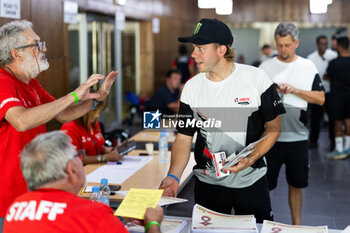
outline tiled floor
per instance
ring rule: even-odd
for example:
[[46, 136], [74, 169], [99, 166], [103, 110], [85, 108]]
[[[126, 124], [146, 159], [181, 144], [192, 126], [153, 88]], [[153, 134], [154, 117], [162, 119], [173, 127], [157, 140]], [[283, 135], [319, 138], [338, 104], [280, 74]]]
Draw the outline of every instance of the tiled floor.
[[[310, 160], [309, 187], [303, 190], [303, 199], [302, 218], [301, 223], [304, 225], [328, 225], [329, 228], [343, 229], [350, 224], [350, 158], [338, 161], [331, 161], [324, 158], [324, 155], [328, 152], [329, 144], [326, 131], [320, 134], [319, 147], [315, 149], [310, 149]], [[288, 202], [288, 186], [285, 179], [284, 167], [280, 173], [278, 186], [271, 194], [272, 207], [274, 212], [275, 221], [291, 224], [291, 220]], [[192, 214], [192, 208], [194, 203], [193, 198], [193, 180], [190, 180], [178, 196], [190, 200], [187, 203], [174, 205], [167, 208], [166, 215], [183, 216], [190, 217]]]

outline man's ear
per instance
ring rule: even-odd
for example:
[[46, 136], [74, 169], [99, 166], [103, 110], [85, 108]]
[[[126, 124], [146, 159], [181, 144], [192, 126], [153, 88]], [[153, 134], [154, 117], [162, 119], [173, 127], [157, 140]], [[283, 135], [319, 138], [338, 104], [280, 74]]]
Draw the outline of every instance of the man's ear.
[[67, 178], [69, 181], [75, 183], [73, 182], [77, 179], [76, 176], [77, 175], [76, 172], [75, 167], [72, 160], [69, 160], [66, 167], [65, 171], [67, 175]]
[[21, 56], [20, 52], [16, 49], [12, 49], [10, 53], [11, 53], [11, 55], [13, 58], [15, 60], [21, 57]]
[[224, 56], [227, 50], [227, 47], [224, 45], [219, 45], [219, 54], [222, 56]]

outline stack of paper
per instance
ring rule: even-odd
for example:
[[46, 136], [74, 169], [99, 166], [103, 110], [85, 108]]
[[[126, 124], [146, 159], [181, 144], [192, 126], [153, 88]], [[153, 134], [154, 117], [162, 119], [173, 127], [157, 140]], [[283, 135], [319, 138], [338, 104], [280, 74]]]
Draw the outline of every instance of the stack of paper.
[[350, 233], [350, 225], [346, 227], [342, 232], [343, 233]]
[[142, 156], [125, 156], [119, 161], [123, 164], [118, 165], [114, 164], [107, 164], [100, 167], [90, 173], [86, 176], [87, 182], [100, 183], [102, 178], [107, 178], [109, 184], [121, 184], [149, 162], [155, 157], [149, 156], [144, 157]]
[[[185, 227], [187, 223], [185, 221], [176, 219], [166, 219], [166, 218], [161, 222], [161, 226], [160, 228], [162, 233], [179, 233]], [[144, 232], [144, 227], [139, 225], [134, 224], [134, 223], [131, 222], [127, 224], [127, 228], [130, 233], [139, 232]]]
[[246, 157], [255, 150], [256, 145], [266, 138], [267, 138], [268, 134], [258, 140], [252, 143], [251, 143], [246, 147], [239, 153], [237, 155], [234, 153], [230, 155], [227, 159], [227, 163], [222, 167], [225, 169], [227, 169], [234, 165], [238, 163], [238, 159], [241, 158]]
[[196, 204], [193, 209], [192, 220], [192, 231], [197, 233], [200, 232], [233, 232], [256, 233], [258, 232], [255, 219], [253, 215], [232, 215], [222, 214], [208, 209], [200, 205]]
[[[186, 199], [171, 197], [162, 196], [159, 201], [158, 204], [160, 206], [168, 205], [173, 204], [181, 203], [183, 202], [187, 202], [188, 200]], [[125, 198], [128, 193], [128, 191], [117, 191], [116, 193], [120, 196], [124, 197]]]
[[264, 220], [263, 225], [261, 231], [261, 233], [269, 233], [273, 232], [286, 233], [328, 233], [328, 227], [326, 226], [310, 226], [292, 225], [284, 224], [276, 222]]
[[141, 189], [131, 188], [128, 193], [114, 214], [114, 215], [119, 216], [126, 217], [143, 220], [147, 208], [150, 207], [155, 208], [157, 205], [164, 190], [146, 189]]

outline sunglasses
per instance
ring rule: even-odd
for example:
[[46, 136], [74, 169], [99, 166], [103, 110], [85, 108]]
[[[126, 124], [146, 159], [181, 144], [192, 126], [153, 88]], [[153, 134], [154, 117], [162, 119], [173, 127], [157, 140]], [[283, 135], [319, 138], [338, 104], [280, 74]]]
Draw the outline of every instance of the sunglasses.
[[21, 46], [14, 49], [21, 49], [31, 47], [37, 46], [39, 50], [39, 51], [43, 51], [44, 47], [46, 48], [46, 42], [44, 41], [40, 42], [37, 42], [32, 44]]
[[83, 150], [78, 150], [76, 154], [74, 155], [72, 159], [77, 158], [75, 157], [79, 157], [79, 159], [83, 160], [85, 157], [85, 150], [81, 149]]

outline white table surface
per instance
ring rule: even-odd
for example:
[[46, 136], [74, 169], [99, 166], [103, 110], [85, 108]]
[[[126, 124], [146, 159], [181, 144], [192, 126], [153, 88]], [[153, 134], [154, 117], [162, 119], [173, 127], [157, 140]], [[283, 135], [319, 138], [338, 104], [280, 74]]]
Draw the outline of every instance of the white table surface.
[[[186, 221], [187, 224], [186, 225], [182, 230], [180, 233], [192, 233], [191, 228], [191, 218], [186, 217], [170, 216], [165, 216], [165, 218], [174, 219], [180, 219]], [[328, 233], [341, 233], [343, 230], [332, 229], [328, 229]], [[259, 232], [260, 232], [262, 225], [262, 224], [257, 223], [257, 228], [258, 226]]]

